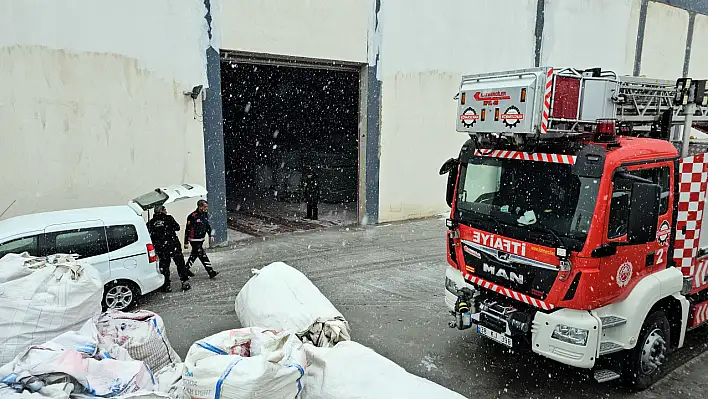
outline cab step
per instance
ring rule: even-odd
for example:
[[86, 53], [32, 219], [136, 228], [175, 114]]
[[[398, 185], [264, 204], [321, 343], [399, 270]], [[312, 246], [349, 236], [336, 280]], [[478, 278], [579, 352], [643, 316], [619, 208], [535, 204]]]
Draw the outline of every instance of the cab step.
[[606, 328], [611, 328], [619, 326], [626, 324], [627, 320], [627, 319], [619, 316], [609, 315], [610, 316], [606, 316], [600, 317], [603, 329]]
[[593, 374], [594, 374], [594, 379], [599, 383], [603, 383], [615, 380], [620, 378], [621, 376], [620, 374], [614, 371], [606, 369], [602, 369], [600, 370], [595, 370]]
[[617, 352], [624, 350], [624, 348], [619, 344], [615, 342], [611, 341], [603, 341], [602, 343], [601, 341], [599, 353], [601, 355], [605, 355]]

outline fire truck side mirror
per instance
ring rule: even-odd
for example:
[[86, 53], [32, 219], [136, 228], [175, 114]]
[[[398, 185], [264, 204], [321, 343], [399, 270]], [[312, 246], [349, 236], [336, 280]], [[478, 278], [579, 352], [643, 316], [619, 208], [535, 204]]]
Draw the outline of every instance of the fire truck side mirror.
[[456, 180], [458, 172], [459, 166], [458, 160], [452, 158], [445, 162], [440, 170], [440, 175], [448, 174], [446, 194], [446, 201], [449, 207], [452, 207], [452, 203], [454, 194]]
[[451, 158], [445, 162], [442, 166], [439, 172], [440, 176], [441, 175], [447, 174], [457, 166], [458, 162], [455, 158]]
[[659, 214], [660, 198], [661, 189], [659, 185], [639, 182], [634, 182], [632, 186], [632, 190], [630, 206], [627, 241], [631, 244], [644, 244], [652, 242], [656, 239], [656, 234]]

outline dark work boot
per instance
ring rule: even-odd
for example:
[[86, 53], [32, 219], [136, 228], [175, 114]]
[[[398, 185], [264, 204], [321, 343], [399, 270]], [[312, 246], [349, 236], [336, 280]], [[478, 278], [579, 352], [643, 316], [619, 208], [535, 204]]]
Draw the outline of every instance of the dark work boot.
[[212, 270], [208, 272], [210, 280], [216, 277], [220, 272], [212, 269]]
[[183, 281], [181, 287], [183, 291], [186, 291], [191, 289], [191, 286], [189, 282], [187, 281]]
[[162, 292], [167, 293], [168, 293], [172, 292], [171, 283], [166, 281], [162, 287]]

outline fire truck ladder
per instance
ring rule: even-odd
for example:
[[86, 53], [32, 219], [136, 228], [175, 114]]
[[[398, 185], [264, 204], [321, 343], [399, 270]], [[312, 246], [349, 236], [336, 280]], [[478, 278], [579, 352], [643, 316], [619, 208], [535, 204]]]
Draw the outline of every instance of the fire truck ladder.
[[[566, 68], [555, 71], [554, 79], [558, 84], [558, 79], [562, 77], [578, 79], [582, 81], [604, 81], [610, 84], [611, 89], [605, 99], [613, 109], [608, 109], [607, 118], [616, 119], [619, 124], [629, 126], [635, 131], [648, 132], [660, 124], [667, 125], [679, 125], [687, 121], [686, 109], [693, 111], [693, 117], [689, 118], [691, 123], [708, 123], [708, 104], [699, 104], [689, 107], [675, 105], [675, 99], [677, 92], [677, 82], [643, 77], [619, 76], [611, 71], [591, 70], [583, 71], [572, 68]], [[555, 106], [551, 105], [549, 132], [558, 134], [579, 133], [595, 125], [598, 120], [587, 120], [580, 118], [567, 119], [555, 117]], [[584, 101], [597, 101], [601, 99], [595, 94], [587, 96], [583, 88], [578, 93], [579, 109], [584, 106]], [[552, 98], [556, 96], [556, 90], [554, 86]]]
[[[676, 93], [676, 82], [639, 77], [620, 76], [618, 80], [619, 91], [611, 98], [616, 106], [616, 113], [618, 121], [634, 125], [636, 129], [643, 125], [650, 129], [651, 124], [660, 120], [667, 111], [671, 112], [670, 125], [677, 125], [685, 122], [686, 116], [683, 107], [673, 105], [674, 98]], [[694, 114], [692, 122], [708, 122], [708, 106], [698, 105]]]

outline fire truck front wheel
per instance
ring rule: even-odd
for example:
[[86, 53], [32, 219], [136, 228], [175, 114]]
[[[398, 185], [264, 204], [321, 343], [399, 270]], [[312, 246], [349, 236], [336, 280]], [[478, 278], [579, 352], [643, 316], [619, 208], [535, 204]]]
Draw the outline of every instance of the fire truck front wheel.
[[650, 386], [661, 378], [665, 369], [666, 358], [670, 344], [670, 324], [664, 312], [659, 310], [650, 314], [644, 322], [642, 327], [637, 345], [628, 354], [629, 358], [624, 371], [625, 377], [637, 390], [644, 390]]

